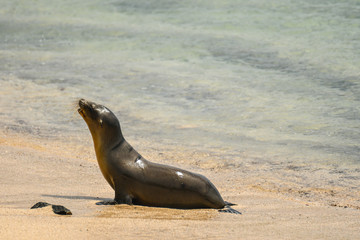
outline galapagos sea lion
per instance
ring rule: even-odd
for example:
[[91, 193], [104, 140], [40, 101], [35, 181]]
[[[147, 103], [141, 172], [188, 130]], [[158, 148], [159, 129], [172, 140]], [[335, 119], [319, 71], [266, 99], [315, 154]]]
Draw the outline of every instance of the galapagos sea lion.
[[199, 174], [193, 173], [179, 168], [150, 162], [140, 155], [123, 137], [119, 122], [114, 113], [104, 106], [96, 103], [80, 99], [78, 103], [79, 107], [78, 111], [85, 121], [91, 133], [93, 139], [97, 160], [101, 171], [106, 180], [115, 191], [115, 197], [113, 203], [122, 204], [120, 203], [160, 207], [181, 208], [210, 208], [219, 209], [224, 212], [240, 213], [229, 206], [233, 204], [225, 202], [216, 188], [207, 178]]

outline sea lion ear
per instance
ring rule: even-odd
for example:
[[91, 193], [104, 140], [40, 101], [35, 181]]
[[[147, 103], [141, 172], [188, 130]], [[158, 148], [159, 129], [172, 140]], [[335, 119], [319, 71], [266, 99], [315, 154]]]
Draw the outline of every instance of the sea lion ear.
[[101, 118], [99, 122], [102, 129], [103, 126], [103, 120]]

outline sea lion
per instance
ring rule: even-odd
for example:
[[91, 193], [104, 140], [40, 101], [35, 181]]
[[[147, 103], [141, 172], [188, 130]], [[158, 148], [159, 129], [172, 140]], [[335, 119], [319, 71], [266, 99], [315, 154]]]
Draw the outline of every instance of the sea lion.
[[111, 204], [122, 204], [120, 203], [162, 207], [179, 208], [183, 209], [192, 208], [210, 208], [221, 209], [224, 212], [240, 213], [229, 206], [233, 204], [225, 202], [216, 188], [207, 178], [199, 174], [193, 173], [179, 168], [150, 162], [140, 155], [123, 137], [119, 121], [112, 111], [102, 105], [82, 99], [78, 102], [79, 107], [78, 111], [85, 121], [91, 133], [93, 139], [97, 160], [101, 171], [106, 180], [115, 191], [115, 197]]

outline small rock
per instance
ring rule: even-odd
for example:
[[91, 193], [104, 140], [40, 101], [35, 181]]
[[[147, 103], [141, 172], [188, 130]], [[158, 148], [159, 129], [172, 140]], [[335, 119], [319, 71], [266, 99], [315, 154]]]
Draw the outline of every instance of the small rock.
[[60, 215], [72, 215], [72, 212], [68, 209], [61, 205], [52, 205], [53, 212]]
[[51, 205], [51, 204], [44, 202], [39, 202], [37, 203], [30, 208], [32, 209], [41, 208]]
[[55, 205], [44, 202], [39, 202], [37, 203], [30, 208], [32, 209], [41, 208], [52, 205], [52, 209], [55, 214], [64, 215], [72, 215], [72, 212], [68, 209], [61, 205]]

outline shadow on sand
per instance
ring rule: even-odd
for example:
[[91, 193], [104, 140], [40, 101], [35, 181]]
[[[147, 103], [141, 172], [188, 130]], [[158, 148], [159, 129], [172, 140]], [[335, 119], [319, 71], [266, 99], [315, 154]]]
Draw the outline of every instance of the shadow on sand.
[[64, 195], [54, 195], [44, 194], [41, 196], [48, 197], [58, 198], [67, 199], [74, 199], [91, 200], [108, 201], [113, 200], [108, 198], [103, 198], [88, 196], [78, 196], [66, 195], [68, 196]]

